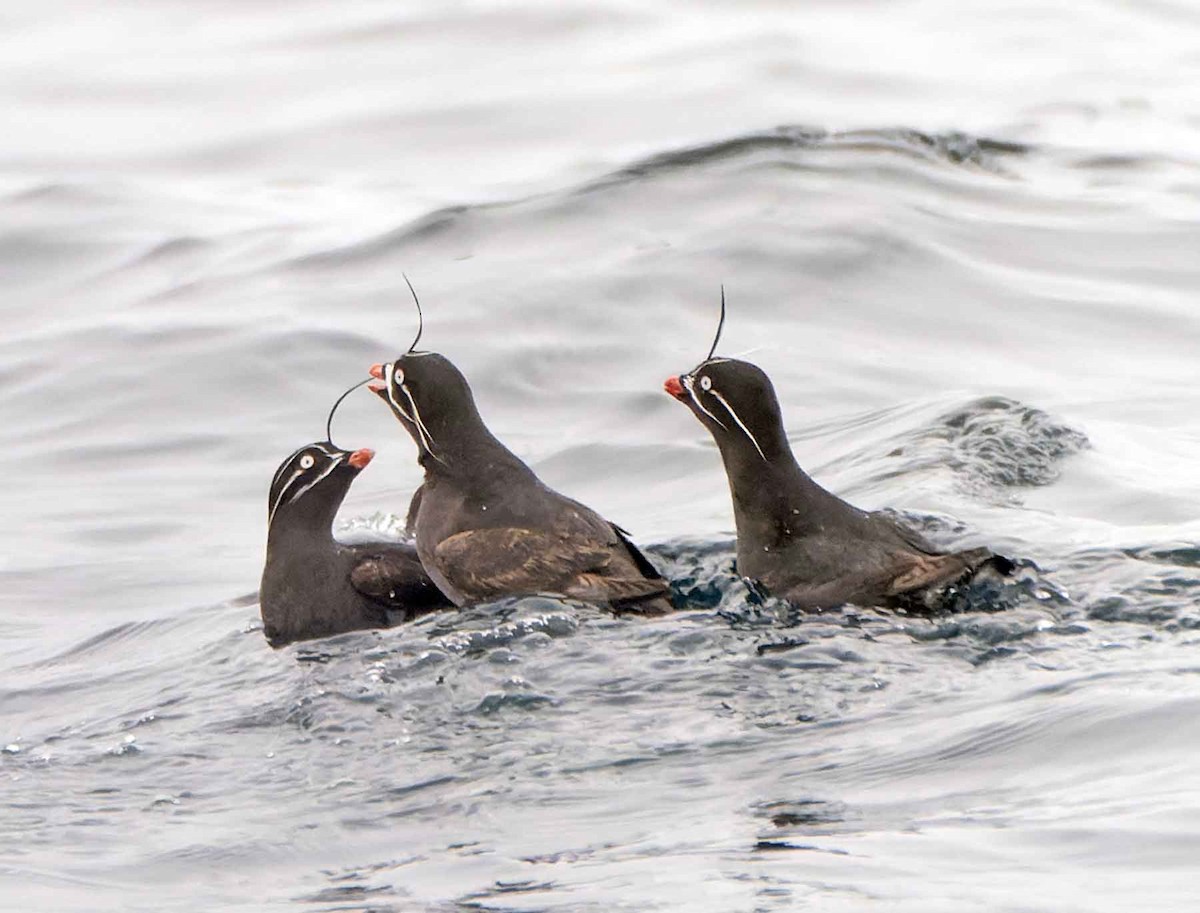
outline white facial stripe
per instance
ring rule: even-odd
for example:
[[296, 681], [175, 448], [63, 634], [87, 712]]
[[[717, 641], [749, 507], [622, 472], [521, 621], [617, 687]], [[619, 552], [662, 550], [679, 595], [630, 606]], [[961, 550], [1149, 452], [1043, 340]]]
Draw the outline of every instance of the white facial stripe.
[[414, 399], [406, 384], [402, 384], [401, 389], [405, 394], [412, 408], [413, 421], [417, 428], [422, 440], [424, 446], [432, 455], [432, 437], [422, 420]]
[[392, 363], [387, 363], [385, 370], [385, 383], [386, 391], [389, 403], [405, 418], [409, 421], [415, 423], [413, 418], [400, 404], [394, 397], [393, 392], [395, 388], [394, 379], [394, 367]]
[[272, 480], [271, 488], [273, 489], [279, 480], [298, 457], [301, 457], [305, 452], [315, 450], [330, 458], [337, 458], [340, 452], [336, 448], [332, 451], [325, 443], [313, 443], [300, 448], [291, 454], [280, 466], [277, 470]]
[[336, 467], [342, 463], [346, 455], [342, 453], [331, 454], [325, 447], [319, 447], [320, 451], [331, 457], [330, 464], [317, 476], [313, 480], [302, 486], [288, 497], [288, 491], [297, 480], [312, 470], [296, 469], [282, 488], [269, 513], [268, 526], [270, 526], [277, 511], [284, 503], [292, 503], [310, 489], [329, 475]]
[[285, 473], [304, 452], [310, 449], [311, 445], [307, 445], [292, 453], [278, 468], [272, 480], [272, 490], [275, 487], [277, 482], [283, 477]]
[[[406, 384], [402, 383], [398, 385], [394, 383], [394, 365], [389, 363], [385, 369], [385, 378], [388, 401], [396, 411], [415, 426], [420, 443], [424, 450], [440, 462], [446, 462], [433, 451], [433, 440], [420, 415], [419, 410], [411, 393]], [[411, 413], [401, 405], [394, 395], [397, 385], [405, 395], [411, 408]]]
[[301, 487], [288, 499], [288, 503], [294, 502], [306, 492], [325, 478], [343, 461], [344, 456], [338, 456], [331, 461], [329, 466], [315, 478], [307, 484]]
[[728, 427], [721, 421], [701, 403], [695, 391], [695, 383], [693, 375], [684, 375], [683, 380], [683, 384], [687, 392], [698, 409], [711, 418], [719, 426], [728, 431]]
[[269, 527], [277, 510], [284, 500], [288, 490], [298, 477], [304, 474], [304, 470], [296, 469], [291, 476], [281, 489], [269, 513], [268, 524]]
[[747, 427], [742, 421], [723, 396], [717, 390], [713, 389], [708, 392], [719, 401], [729, 413], [737, 424], [751, 441], [765, 462], [767, 459], [757, 441]]
[[283, 475], [285, 471], [290, 464], [295, 455], [294, 455], [280, 465], [272, 479], [271, 486], [271, 490], [274, 490], [279, 480]]

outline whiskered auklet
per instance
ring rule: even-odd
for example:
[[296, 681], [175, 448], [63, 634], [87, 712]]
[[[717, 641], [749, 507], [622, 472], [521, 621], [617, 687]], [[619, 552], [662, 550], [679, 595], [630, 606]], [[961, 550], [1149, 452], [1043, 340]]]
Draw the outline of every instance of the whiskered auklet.
[[762, 370], [748, 362], [713, 356], [725, 314], [723, 293], [721, 321], [709, 356], [690, 372], [667, 379], [664, 390], [688, 406], [713, 436], [722, 457], [731, 492], [737, 533], [738, 573], [798, 607], [816, 610], [847, 604], [931, 610], [938, 607], [947, 588], [968, 579], [985, 566], [1004, 574], [1012, 570], [1012, 562], [982, 547], [954, 553], [941, 552], [918, 533], [887, 514], [860, 510], [819, 486], [797, 463], [787, 438], [773, 384]]
[[623, 531], [585, 506], [550, 489], [488, 430], [479, 414], [469, 384], [460, 371], [441, 354], [411, 350], [390, 364], [372, 366], [371, 374], [383, 383], [370, 387], [389, 407], [416, 443], [426, 479], [413, 498], [407, 526], [415, 532], [417, 552], [431, 579], [457, 604], [534, 593], [554, 594], [608, 606], [619, 612], [659, 615], [670, 611], [669, 586]]
[[335, 516], [354, 479], [374, 456], [369, 448], [346, 452], [327, 441], [302, 446], [280, 465], [270, 486], [267, 550], [260, 590], [260, 603], [265, 635], [272, 648], [296, 641], [323, 637], [354, 630], [387, 627], [451, 604], [423, 570], [414, 546], [407, 542], [346, 545], [335, 540], [331, 531]]

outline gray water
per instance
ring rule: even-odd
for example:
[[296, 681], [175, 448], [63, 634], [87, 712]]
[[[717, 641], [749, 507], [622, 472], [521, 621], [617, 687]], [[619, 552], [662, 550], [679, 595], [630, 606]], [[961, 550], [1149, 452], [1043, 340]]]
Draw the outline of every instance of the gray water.
[[[51, 2], [7, 6], [0, 21], [0, 262], [6, 331], [0, 341], [4, 521], [0, 526], [0, 907], [13, 910], [1022, 911], [1195, 910], [1200, 836], [1200, 393], [1199, 389], [1200, 9], [1182, 2], [1079, 2], [553, 3]], [[280, 459], [323, 433], [327, 405], [369, 365], [406, 349], [416, 325], [401, 270], [423, 294], [424, 342], [465, 370], [490, 427], [550, 483], [623, 524], [673, 578], [685, 609], [658, 621], [620, 620], [587, 606], [529, 597], [271, 652], [257, 620], [268, 481]], [[823, 484], [864, 508], [893, 507], [945, 546], [988, 544], [1024, 562], [1010, 587], [932, 621], [858, 609], [808, 618], [753, 600], [733, 574], [732, 516], [721, 463], [704, 430], [660, 385], [708, 351], [722, 282], [731, 307], [721, 352], [753, 359], [774, 377], [799, 461]], [[337, 440], [380, 451], [353, 489], [338, 523], [344, 536], [388, 535], [420, 478], [411, 442], [379, 402], [361, 392], [338, 413]]]

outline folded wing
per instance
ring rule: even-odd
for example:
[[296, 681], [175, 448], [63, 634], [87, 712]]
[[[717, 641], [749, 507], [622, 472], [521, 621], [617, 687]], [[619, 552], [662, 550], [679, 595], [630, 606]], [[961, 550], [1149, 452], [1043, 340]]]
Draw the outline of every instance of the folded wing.
[[[521, 593], [555, 593], [586, 601], [621, 606], [665, 594], [668, 586], [645, 560], [615, 529], [607, 541], [569, 529], [545, 531], [516, 527], [501, 527], [463, 531], [440, 542], [434, 550], [433, 563], [452, 585], [474, 601]], [[642, 561], [654, 577], [644, 576]]]
[[351, 570], [350, 578], [352, 586], [361, 594], [391, 611], [403, 612], [408, 617], [452, 605], [428, 576], [417, 557], [415, 548], [404, 547], [372, 550], [367, 548]]

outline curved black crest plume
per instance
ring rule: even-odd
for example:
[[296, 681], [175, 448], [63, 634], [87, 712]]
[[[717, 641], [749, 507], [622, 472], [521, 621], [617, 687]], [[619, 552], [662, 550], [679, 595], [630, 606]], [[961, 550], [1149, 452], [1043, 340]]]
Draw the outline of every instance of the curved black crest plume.
[[414, 300], [418, 313], [418, 330], [415, 338], [407, 351], [410, 353], [414, 351], [423, 331], [423, 315], [417, 294], [406, 274], [401, 273], [404, 279], [409, 288]]
[[[355, 384], [343, 392], [335, 401], [328, 415], [326, 426], [327, 436], [326, 441], [333, 446], [331, 430], [333, 417], [337, 409], [350, 393], [372, 380], [368, 377]], [[423, 315], [417, 294], [406, 274], [401, 273], [411, 292], [418, 312], [418, 331], [408, 350], [409, 354], [414, 351], [423, 331]]]
[[705, 362], [711, 359], [715, 353], [716, 348], [719, 342], [726, 316], [726, 309], [724, 287], [722, 283], [721, 288], [721, 306], [719, 322], [713, 342], [709, 352], [704, 360]]
[[327, 436], [326, 440], [329, 444], [333, 445], [331, 432], [332, 420], [337, 409], [350, 393], [369, 382], [372, 378], [369, 377], [360, 381], [349, 388], [340, 395], [334, 403], [328, 415], [326, 428], [327, 432]]
[[[325, 440], [330, 444], [334, 443], [334, 415], [344, 399], [365, 384], [370, 384], [373, 378], [364, 378], [353, 386], [334, 401], [334, 405], [329, 411], [329, 418], [325, 420]], [[416, 307], [416, 334], [412, 346], [408, 347], [409, 353], [413, 351], [421, 340], [421, 335], [425, 330], [425, 314], [421, 312], [421, 301], [416, 294], [416, 290], [406, 275], [401, 272], [409, 291], [413, 293], [413, 300]]]

